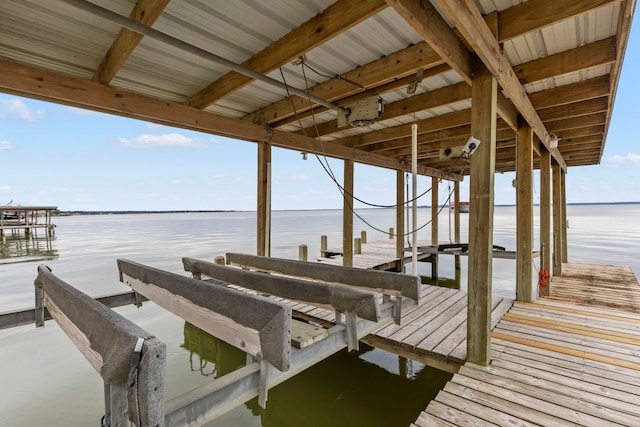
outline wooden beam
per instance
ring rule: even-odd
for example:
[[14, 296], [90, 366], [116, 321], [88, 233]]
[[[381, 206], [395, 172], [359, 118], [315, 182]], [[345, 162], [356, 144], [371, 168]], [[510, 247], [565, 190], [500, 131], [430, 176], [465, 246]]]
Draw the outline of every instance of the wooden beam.
[[[551, 174], [551, 160], [550, 155], [546, 149], [542, 149], [540, 157], [540, 242], [541, 258], [540, 269], [543, 274], [551, 272], [551, 251], [552, 247], [551, 242]], [[540, 296], [545, 296], [549, 295], [549, 280], [547, 277], [547, 286], [539, 286]]]
[[[277, 130], [268, 130], [261, 126], [168, 101], [161, 100], [48, 71], [0, 59], [0, 91], [20, 96], [142, 120], [170, 126], [254, 142], [263, 141], [270, 134], [272, 146], [319, 154], [341, 159], [351, 159], [360, 163], [396, 170], [405, 170], [406, 166], [398, 160], [349, 148], [330, 142], [322, 142], [299, 135]], [[455, 180], [460, 178], [428, 167], [420, 167], [419, 174], [430, 176], [440, 176], [446, 179]]]
[[[353, 95], [374, 89], [381, 94], [383, 89], [375, 89], [382, 85], [391, 84], [395, 80], [403, 78], [415, 73], [420, 67], [438, 74], [444, 72], [443, 61], [426, 43], [422, 42], [414, 45], [342, 74], [340, 78], [328, 80], [309, 88], [309, 93], [329, 101], [337, 101]], [[295, 114], [309, 111], [315, 105], [309, 103], [308, 99], [295, 96], [281, 100], [247, 115], [242, 119], [259, 124], [273, 124], [277, 127], [292, 122]], [[431, 73], [427, 71], [427, 76]], [[317, 111], [326, 111], [321, 109]]]
[[[260, 73], [266, 74], [289, 62], [383, 10], [387, 5], [381, 0], [339, 0], [320, 13], [276, 41], [246, 61], [242, 65]], [[253, 79], [232, 70], [185, 101], [186, 105], [199, 109], [203, 109], [225, 96], [251, 83]]]
[[[545, 146], [549, 149], [547, 138], [548, 133], [543, 123], [528, 97], [523, 87], [506, 57], [502, 51], [497, 41], [486, 24], [474, 0], [450, 0], [446, 1], [438, 0], [439, 4], [472, 47], [488, 69], [496, 78], [517, 110], [529, 124]], [[566, 165], [559, 151], [551, 147], [550, 151], [558, 163], [566, 170]]]
[[604, 112], [606, 112], [608, 107], [608, 97], [602, 97], [584, 101], [582, 101], [566, 105], [544, 109], [539, 111], [540, 117], [546, 122], [558, 120], [564, 120], [570, 118], [593, 114]]
[[353, 196], [354, 186], [354, 162], [351, 160], [344, 160], [343, 205], [343, 266], [351, 267], [353, 264], [353, 218], [354, 200]]
[[[523, 124], [518, 133], [517, 146], [517, 173], [516, 178], [517, 182], [516, 201], [517, 208], [516, 221], [517, 236], [516, 261], [516, 299], [520, 301], [529, 302], [533, 301], [532, 280], [533, 229], [533, 131], [527, 124]], [[546, 152], [545, 148], [541, 149]]]
[[580, 101], [588, 100], [600, 97], [607, 96], [611, 93], [611, 83], [608, 75], [594, 78], [576, 83], [565, 85], [529, 94], [529, 97], [536, 110], [574, 103]]
[[[469, 51], [431, 3], [417, 0], [386, 0], [389, 5], [394, 8], [417, 33], [430, 45], [432, 49], [452, 67], [469, 85], [472, 81], [471, 68], [471, 59]], [[509, 101], [505, 99], [503, 95], [499, 93], [497, 104], [499, 114], [514, 130], [517, 125], [517, 112]], [[489, 29], [483, 19], [482, 26]]]
[[605, 65], [613, 63], [616, 59], [616, 42], [615, 37], [610, 37], [580, 47], [514, 66], [513, 70], [521, 84], [528, 84], [546, 79], [552, 76], [558, 76], [582, 70], [592, 67]]
[[567, 0], [529, 0], [506, 9], [498, 13], [498, 39], [501, 43], [530, 32], [536, 31], [548, 26], [586, 13], [597, 8], [606, 6], [621, 0], [587, 0], [583, 1]]
[[[95, 72], [93, 76], [93, 81], [106, 85], [109, 84], [114, 77], [121, 68], [142, 39], [143, 35], [125, 28], [122, 28]], [[128, 17], [147, 26], [151, 26], [163, 12], [170, 0], [139, 0]]]
[[[604, 96], [608, 95], [608, 77], [596, 78], [572, 85], [563, 86], [534, 93], [530, 97], [536, 109], [544, 108], [539, 112], [550, 132], [556, 132], [561, 125], [563, 130], [570, 127], [585, 127], [577, 122], [553, 123], [553, 121], [570, 119], [587, 114], [592, 111], [605, 113], [607, 106], [603, 99], [596, 101], [597, 95]], [[359, 135], [339, 139], [334, 142], [352, 147], [359, 147], [371, 152], [376, 152], [396, 149], [409, 146], [410, 138], [404, 125], [399, 125]], [[455, 135], [462, 137], [461, 132], [469, 132], [463, 130], [462, 126], [470, 124], [470, 110], [461, 110], [456, 112], [430, 118], [419, 121], [419, 144], [430, 141], [450, 139]], [[591, 124], [604, 124], [600, 116]], [[499, 122], [498, 129], [505, 130], [506, 123]], [[588, 125], [587, 119], [583, 122]], [[426, 137], [428, 133], [432, 138]]]
[[467, 348], [467, 361], [481, 365], [488, 365], [490, 360], [491, 305], [492, 291], [492, 265], [494, 189], [495, 150], [497, 96], [497, 81], [487, 69], [480, 65], [475, 69], [472, 87], [472, 134], [482, 142], [471, 157], [470, 184], [469, 241], [468, 284]]
[[[389, 120], [437, 107], [465, 100], [471, 98], [471, 89], [469, 85], [463, 82], [409, 97], [386, 105], [384, 106], [384, 114], [381, 120]], [[306, 128], [302, 133], [308, 135], [322, 136], [340, 131], [337, 125], [337, 120], [332, 120], [315, 127]], [[346, 142], [346, 146], [353, 146]], [[319, 131], [317, 135], [316, 129]]]
[[[576, 117], [560, 120], [547, 122], [547, 129], [551, 132], [557, 133], [574, 129], [602, 125], [606, 125], [606, 113], [604, 112], [599, 113]], [[565, 135], [563, 139], [568, 138]]]
[[435, 52], [449, 64], [452, 68], [458, 72], [467, 83], [471, 84], [471, 59], [468, 50], [461, 41], [454, 33], [435, 7], [428, 2], [422, 2], [411, 0], [387, 0], [387, 2], [431, 47]]
[[[408, 86], [416, 80], [416, 75], [412, 74], [405, 77], [397, 78], [387, 83], [370, 86], [366, 92], [363, 91], [345, 98], [340, 97], [336, 104], [346, 106], [352, 103], [366, 99], [371, 97], [373, 93], [380, 95]], [[305, 111], [300, 112], [296, 108], [297, 114], [293, 115], [271, 123], [274, 128], [278, 128], [303, 119], [328, 111], [328, 108], [316, 105], [313, 109], [304, 108]], [[296, 133], [306, 135], [323, 135], [335, 132], [336, 126], [335, 121], [329, 121], [305, 128]], [[447, 64], [440, 64], [423, 70], [423, 81], [428, 78], [442, 74], [451, 70]], [[289, 98], [291, 101], [297, 97]], [[304, 104], [308, 106], [308, 100]]]
[[[332, 142], [342, 145], [347, 145], [351, 147], [360, 147], [385, 141], [401, 138], [409, 138], [411, 135], [410, 130], [406, 124], [399, 125], [360, 135], [338, 139]], [[471, 113], [471, 109], [467, 109], [441, 115], [417, 121], [419, 136], [422, 133], [445, 129], [470, 123]]]

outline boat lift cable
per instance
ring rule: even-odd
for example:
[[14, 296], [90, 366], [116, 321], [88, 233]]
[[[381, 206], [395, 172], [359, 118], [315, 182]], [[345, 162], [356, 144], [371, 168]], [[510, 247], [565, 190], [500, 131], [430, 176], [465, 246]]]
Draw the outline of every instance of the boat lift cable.
[[[145, 36], [162, 42], [204, 59], [217, 63], [239, 73], [259, 81], [281, 89], [286, 89], [285, 84], [284, 83], [229, 60], [213, 53], [195, 46], [145, 25], [127, 17], [123, 16], [85, 0], [60, 0], [63, 2], [91, 14], [102, 18], [135, 32]], [[308, 97], [316, 103], [336, 111], [347, 112], [344, 108], [321, 98], [309, 94], [302, 90], [295, 88], [289, 88], [287, 90], [296, 95], [302, 97]]]
[[[337, 179], [325, 155], [324, 163], [319, 154], [314, 154], [317, 160], [330, 178], [338, 187], [343, 196], [345, 193], [359, 202], [368, 206], [382, 208], [393, 208], [397, 207], [397, 204], [386, 205], [370, 203], [357, 197], [344, 189]], [[298, 114], [294, 103], [290, 95], [289, 87], [286, 81], [282, 68], [280, 68], [280, 73], [295, 116]], [[319, 131], [316, 124], [311, 99], [308, 100], [311, 106], [313, 125], [316, 131], [316, 135], [319, 135]], [[302, 70], [306, 88], [308, 90], [304, 93], [309, 94], [308, 82], [304, 68]], [[307, 136], [306, 131], [299, 118], [297, 120], [300, 128], [304, 136]], [[419, 199], [427, 194], [432, 190], [430, 188], [418, 196], [417, 196], [415, 200]], [[414, 199], [406, 201], [405, 206], [414, 201]], [[321, 145], [323, 140], [318, 140]]]
[[[340, 184], [330, 166], [327, 158], [324, 155], [326, 166], [318, 154], [314, 154], [316, 158], [327, 174], [337, 186], [342, 196], [345, 197], [345, 193], [362, 203], [373, 207], [388, 208], [397, 207], [397, 204], [389, 205], [378, 205], [367, 202], [358, 198], [354, 195], [350, 193]], [[311, 115], [314, 127], [316, 131], [317, 136], [319, 133], [313, 112], [313, 104], [309, 94], [309, 89], [307, 77], [303, 66], [302, 71], [306, 89], [305, 93], [311, 107]], [[283, 72], [282, 67], [280, 67], [280, 73], [295, 116], [299, 115], [290, 94], [290, 90]], [[388, 232], [376, 227], [371, 224], [355, 211], [354, 207], [349, 204], [349, 207], [354, 215], [370, 228], [376, 231], [387, 234]], [[399, 237], [410, 236], [429, 225], [432, 221], [432, 219], [421, 226], [412, 231], [401, 234], [391, 234], [392, 237]], [[407, 207], [410, 203], [414, 203], [419, 199], [430, 192], [432, 188], [431, 187], [418, 196], [406, 201], [403, 205]], [[308, 136], [299, 118], [297, 118], [298, 124], [304, 136]], [[452, 189], [447, 197], [447, 204], [453, 193]], [[440, 213], [445, 205], [443, 205], [436, 214]], [[443, 182], [441, 177], [437, 183]], [[457, 159], [453, 166], [454, 167], [459, 159]], [[318, 140], [321, 145], [323, 140]], [[407, 190], [407, 198], [408, 196], [408, 188]]]

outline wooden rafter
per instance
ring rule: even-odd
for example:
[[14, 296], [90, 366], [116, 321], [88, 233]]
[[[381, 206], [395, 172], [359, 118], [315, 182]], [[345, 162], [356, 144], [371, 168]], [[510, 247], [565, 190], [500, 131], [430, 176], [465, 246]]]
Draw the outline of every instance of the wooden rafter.
[[[331, 101], [336, 101], [360, 92], [371, 89], [399, 78], [415, 73], [417, 69], [435, 67], [445, 62], [425, 43], [419, 43], [342, 74], [340, 79], [333, 79], [317, 84], [308, 91], [321, 98]], [[293, 115], [294, 111], [303, 112], [311, 108], [308, 100], [295, 96], [291, 99], [287, 98], [261, 109], [244, 117], [245, 120], [260, 124], [267, 124], [282, 120]]]
[[513, 69], [519, 81], [523, 84], [527, 84], [543, 80], [552, 76], [557, 76], [586, 69], [589, 68], [609, 64], [616, 60], [616, 44], [614, 36], [583, 46], [562, 52], [522, 64], [514, 66]]
[[503, 42], [527, 33], [535, 31], [558, 22], [578, 16], [598, 8], [621, 0], [584, 0], [580, 1], [570, 0], [529, 0], [504, 10], [498, 13], [498, 41]]
[[[103, 84], [109, 84], [124, 64], [144, 36], [125, 28], [122, 28], [95, 72], [93, 77], [93, 81]], [[129, 16], [129, 18], [148, 26], [152, 25], [162, 13], [171, 0], [139, 0]]]
[[[339, 0], [320, 13], [270, 45], [246, 61], [242, 65], [260, 73], [266, 74], [295, 59], [330, 39], [346, 31], [361, 22], [383, 10], [386, 6], [383, 0]], [[232, 71], [209, 85], [185, 101], [186, 105], [196, 108], [203, 109], [220, 99], [240, 89], [253, 81], [250, 77]]]

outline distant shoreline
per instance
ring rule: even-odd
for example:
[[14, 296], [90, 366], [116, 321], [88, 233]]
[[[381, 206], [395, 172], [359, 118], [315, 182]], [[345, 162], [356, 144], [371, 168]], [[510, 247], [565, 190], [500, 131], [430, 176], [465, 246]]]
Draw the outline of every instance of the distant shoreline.
[[[108, 215], [131, 214], [152, 214], [175, 213], [220, 213], [243, 212], [256, 212], [254, 211], [226, 210], [113, 210], [93, 211], [75, 210], [73, 211], [60, 211], [56, 216], [85, 215]], [[640, 204], [640, 201], [632, 202], [581, 202], [567, 203], [568, 206], [610, 205], [631, 205]], [[282, 212], [291, 211], [310, 211], [333, 210], [340, 210], [339, 208], [327, 209], [289, 209], [273, 210]], [[499, 207], [515, 207], [515, 204], [502, 204], [494, 206]], [[422, 205], [417, 208], [431, 208], [431, 205]], [[357, 210], [376, 209], [381, 208], [357, 208]], [[385, 209], [395, 209], [393, 208], [382, 208]], [[534, 206], [539, 206], [539, 204], [534, 204]]]

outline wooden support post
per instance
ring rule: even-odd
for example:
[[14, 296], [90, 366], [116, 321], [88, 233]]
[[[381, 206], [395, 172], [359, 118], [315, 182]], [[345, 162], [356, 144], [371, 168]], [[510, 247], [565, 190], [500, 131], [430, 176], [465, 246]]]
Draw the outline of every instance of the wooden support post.
[[344, 160], [344, 178], [343, 223], [343, 266], [353, 266], [353, 201], [354, 173], [354, 160]]
[[[458, 181], [454, 181], [454, 221], [455, 225], [454, 232], [454, 239], [455, 243], [460, 243], [460, 234], [461, 230], [460, 219], [460, 186]], [[460, 256], [456, 254], [455, 259], [455, 266], [456, 276], [458, 276], [460, 271]]]
[[[439, 201], [438, 182], [439, 182], [438, 178], [432, 176], [431, 191], [431, 245], [439, 245], [438, 227], [439, 227], [438, 221]], [[438, 280], [438, 254], [433, 254], [431, 260], [432, 280]]]
[[320, 256], [322, 257], [326, 257], [326, 252], [328, 248], [328, 244], [327, 237], [326, 235], [322, 235], [321, 238], [321, 251]]
[[566, 212], [567, 208], [566, 193], [566, 172], [563, 170], [561, 170], [561, 198], [562, 196], [561, 205], [561, 212], [562, 246], [562, 263], [568, 263], [568, 258], [567, 223], [567, 217]]
[[269, 142], [262, 141], [258, 143], [258, 173], [257, 180], [258, 184], [257, 193], [257, 255], [266, 256], [270, 256], [270, 202], [269, 198], [270, 190], [270, 184], [271, 146]]
[[[549, 152], [545, 147], [540, 146], [540, 163], [540, 248], [541, 252], [540, 265], [541, 272], [551, 272], [551, 266], [550, 261], [551, 259], [550, 254], [552, 245], [550, 237], [551, 233], [551, 206], [550, 202], [551, 196], [551, 156]], [[540, 296], [549, 296], [549, 286], [539, 286]]]
[[361, 238], [354, 238], [354, 254], [361, 254], [362, 252], [362, 243]]
[[490, 343], [491, 321], [492, 267], [494, 192], [494, 183], [496, 136], [497, 82], [490, 72], [476, 60], [472, 84], [472, 110], [471, 135], [482, 142], [471, 156], [470, 177], [469, 249], [468, 262], [468, 306], [467, 329], [467, 361], [481, 365], [488, 365], [490, 361]]
[[561, 184], [561, 175], [562, 169], [557, 163], [553, 162], [552, 168], [553, 178], [553, 234], [554, 238], [553, 253], [553, 276], [560, 276], [562, 272], [562, 250], [563, 246], [562, 239], [562, 207]]
[[388, 232], [389, 239], [393, 239], [395, 236], [395, 232], [394, 227], [390, 227], [389, 230], [389, 234]]
[[361, 242], [362, 244], [366, 244], [367, 242], [367, 234], [366, 230], [362, 230], [361, 233]]
[[[403, 264], [404, 256], [404, 210], [404, 200], [405, 196], [404, 191], [404, 172], [398, 169], [396, 176], [396, 228], [398, 231], [395, 237], [396, 239], [396, 256]], [[400, 264], [400, 271], [404, 271], [404, 266]]]
[[307, 245], [303, 245], [305, 244], [299, 246], [299, 260], [302, 261], [308, 261], [308, 250]]
[[214, 258], [214, 263], [220, 265], [224, 265], [226, 264], [224, 256], [218, 256]]
[[516, 194], [517, 212], [516, 284], [516, 297], [517, 301], [532, 302], [533, 298], [532, 285], [532, 262], [533, 240], [533, 129], [525, 123], [519, 126], [517, 137], [516, 159], [517, 167], [517, 190]]

